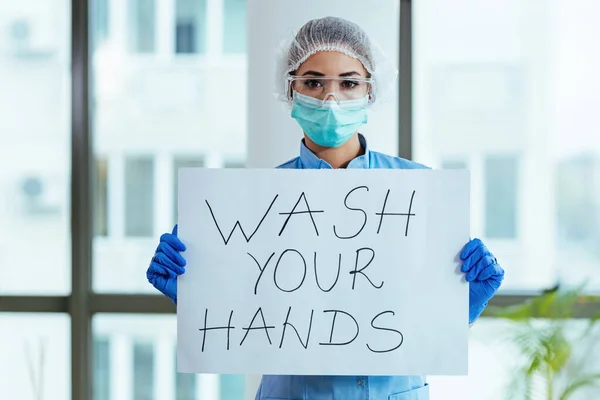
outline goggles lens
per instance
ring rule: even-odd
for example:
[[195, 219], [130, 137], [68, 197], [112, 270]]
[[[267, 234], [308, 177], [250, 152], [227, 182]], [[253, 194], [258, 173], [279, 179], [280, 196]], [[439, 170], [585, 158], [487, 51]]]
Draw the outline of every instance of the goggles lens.
[[288, 78], [289, 82], [290, 96], [294, 91], [303, 95], [322, 100], [329, 100], [333, 99], [338, 101], [355, 100], [361, 99], [372, 93], [372, 83], [370, 78], [354, 77], [298, 77], [292, 76]]

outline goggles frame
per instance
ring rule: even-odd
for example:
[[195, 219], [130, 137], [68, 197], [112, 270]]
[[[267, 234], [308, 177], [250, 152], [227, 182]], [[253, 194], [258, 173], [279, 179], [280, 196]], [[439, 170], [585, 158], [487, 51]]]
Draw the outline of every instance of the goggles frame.
[[[301, 76], [289, 75], [286, 79], [286, 96], [290, 102], [293, 100], [293, 93], [298, 90], [293, 88], [294, 82], [299, 81], [322, 80], [327, 80], [348, 81], [364, 83], [368, 85], [368, 89], [366, 94], [369, 98], [369, 104], [372, 104], [374, 100], [375, 82], [373, 78], [368, 78], [357, 76], [312, 76], [314, 75], [306, 76]], [[319, 100], [325, 101], [327, 98], [332, 96], [339, 105], [340, 101], [338, 92], [328, 92], [323, 99]], [[302, 93], [299, 90], [298, 93]], [[362, 96], [358, 98], [364, 97]]]

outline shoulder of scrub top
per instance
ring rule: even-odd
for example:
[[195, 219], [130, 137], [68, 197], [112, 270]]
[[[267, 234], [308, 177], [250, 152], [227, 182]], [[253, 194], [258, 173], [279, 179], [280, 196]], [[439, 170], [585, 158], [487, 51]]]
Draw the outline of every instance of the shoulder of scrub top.
[[370, 151], [370, 162], [371, 168], [386, 169], [432, 169], [427, 166], [420, 163], [399, 157], [389, 155], [375, 151]]
[[276, 168], [291, 169], [300, 169], [299, 162], [300, 157], [296, 157], [292, 159], [276, 167]]

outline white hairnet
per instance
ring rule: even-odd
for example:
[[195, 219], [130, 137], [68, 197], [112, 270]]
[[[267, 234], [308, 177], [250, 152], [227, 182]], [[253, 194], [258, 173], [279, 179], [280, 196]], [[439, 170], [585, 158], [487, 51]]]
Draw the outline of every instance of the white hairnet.
[[377, 99], [380, 103], [383, 96], [392, 90], [397, 74], [397, 70], [385, 57], [382, 51], [374, 44], [363, 30], [357, 24], [338, 17], [326, 17], [309, 21], [294, 35], [282, 44], [277, 60], [276, 73], [276, 89], [279, 99], [287, 103], [291, 102], [291, 96], [287, 82], [288, 76], [295, 71], [311, 56], [320, 51], [333, 51], [340, 52], [360, 61], [373, 79], [373, 90], [371, 102]]

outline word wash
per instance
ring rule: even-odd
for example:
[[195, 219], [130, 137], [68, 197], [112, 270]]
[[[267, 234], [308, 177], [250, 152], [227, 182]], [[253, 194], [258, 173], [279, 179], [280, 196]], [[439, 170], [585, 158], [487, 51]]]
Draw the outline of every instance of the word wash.
[[[402, 321], [395, 319], [396, 313], [393, 309], [385, 308], [373, 311], [367, 319], [362, 311], [352, 311], [341, 307], [321, 309], [293, 306], [285, 303], [285, 296], [295, 294], [310, 286], [319, 293], [331, 296], [341, 296], [333, 290], [341, 284], [349, 290], [343, 296], [368, 297], [373, 291], [384, 290], [386, 281], [383, 277], [390, 266], [378, 264], [376, 249], [363, 243], [362, 236], [369, 236], [372, 244], [373, 238], [383, 234], [385, 224], [402, 225], [404, 237], [409, 237], [411, 219], [418, 217], [412, 208], [416, 198], [416, 190], [397, 193], [389, 189], [379, 190], [380, 206], [374, 212], [372, 198], [368, 205], [361, 206], [360, 199], [377, 194], [367, 186], [355, 186], [339, 198], [339, 209], [328, 210], [314, 205], [306, 191], [294, 197], [277, 194], [267, 200], [260, 212], [261, 219], [253, 226], [243, 226], [239, 219], [232, 225], [224, 226], [213, 202], [203, 200], [223, 246], [219, 249], [224, 255], [243, 251], [247, 264], [235, 268], [252, 268], [255, 274], [247, 293], [238, 293], [240, 297], [260, 295], [265, 288], [274, 289], [281, 296], [271, 299], [270, 304], [257, 307], [250, 314], [247, 307], [243, 312], [230, 308], [227, 314], [211, 312], [211, 308], [203, 308], [203, 323], [199, 331], [202, 336], [201, 352], [216, 345], [227, 351], [244, 346], [269, 345], [282, 349], [291, 346], [307, 349], [311, 346], [347, 346], [355, 342], [365, 330], [370, 331], [366, 336], [364, 346], [372, 353], [386, 353], [399, 349], [405, 341], [401, 328]], [[282, 238], [297, 218], [309, 222], [310, 229], [303, 228], [303, 251], [289, 245], [277, 251], [266, 250], [266, 246], [250, 246], [261, 230], [269, 229], [269, 234]], [[331, 212], [345, 220], [356, 219], [355, 229], [342, 228], [334, 223], [326, 229], [319, 221], [326, 212]], [[314, 243], [324, 239], [332, 244], [326, 254], [316, 251], [306, 252], [306, 244]], [[357, 242], [355, 250], [342, 252], [335, 248], [336, 240]], [[279, 312], [277, 320], [266, 311], [275, 304], [286, 311]], [[331, 274], [332, 261], [336, 272]], [[370, 218], [375, 220], [375, 224], [368, 224]]]
[[[316, 236], [320, 236], [313, 214], [325, 213], [325, 210], [313, 210], [310, 206], [306, 194], [302, 192], [290, 212], [280, 212], [279, 215], [287, 216], [283, 222], [280, 230], [278, 236], [283, 234], [292, 216], [301, 215], [308, 215], [313, 225]], [[278, 193], [272, 200], [261, 219], [250, 235], [248, 235], [241, 225], [239, 219], [235, 224], [226, 238], [209, 202], [205, 200], [207, 206], [218, 231], [225, 245], [227, 245], [231, 239], [234, 232], [238, 227], [246, 242], [250, 242], [252, 238], [257, 232], [271, 211], [279, 197]], [[408, 206], [407, 212], [399, 212], [387, 211], [388, 200], [391, 190], [387, 189], [380, 212], [375, 213], [379, 218], [379, 223], [377, 229], [377, 234], [380, 234], [384, 216], [401, 216], [406, 217], [406, 223], [405, 236], [408, 236], [410, 218], [416, 215], [411, 212], [416, 191], [413, 189]], [[359, 190], [364, 190], [369, 191], [368, 186], [359, 186], [349, 191], [346, 195], [343, 202], [344, 207], [351, 211], [357, 212], [362, 215], [362, 225], [358, 231], [353, 234], [341, 237], [338, 233], [335, 225], [332, 227], [334, 235], [339, 239], [352, 239], [358, 237], [368, 223], [368, 214], [364, 209], [357, 207], [351, 207], [348, 203], [352, 194]], [[303, 202], [306, 208], [298, 211], [301, 202]]]

